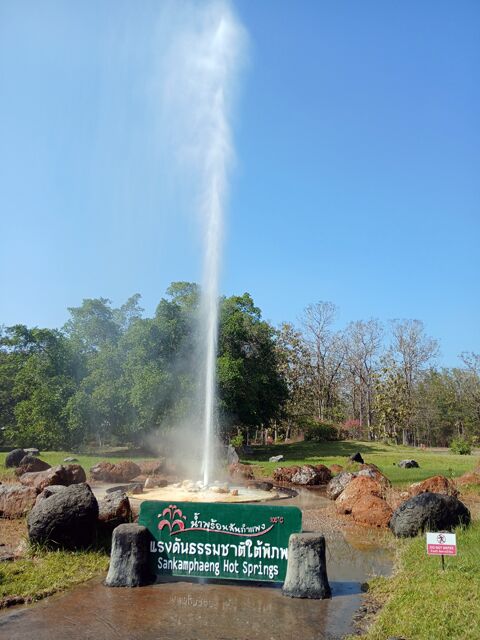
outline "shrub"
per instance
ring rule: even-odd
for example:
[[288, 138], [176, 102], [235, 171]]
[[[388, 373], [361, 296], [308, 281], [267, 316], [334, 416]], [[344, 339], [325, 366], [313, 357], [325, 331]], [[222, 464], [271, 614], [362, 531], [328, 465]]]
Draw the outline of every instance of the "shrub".
[[320, 422], [311, 418], [306, 418], [301, 421], [301, 426], [304, 432], [304, 437], [305, 441], [318, 442], [333, 441], [338, 439], [338, 430], [333, 424], [325, 422]]
[[472, 446], [471, 442], [465, 439], [461, 438], [453, 438], [450, 444], [450, 449], [452, 453], [462, 455], [470, 455], [472, 451]]
[[242, 434], [238, 434], [230, 438], [230, 444], [236, 449], [242, 447], [244, 440], [243, 436]]

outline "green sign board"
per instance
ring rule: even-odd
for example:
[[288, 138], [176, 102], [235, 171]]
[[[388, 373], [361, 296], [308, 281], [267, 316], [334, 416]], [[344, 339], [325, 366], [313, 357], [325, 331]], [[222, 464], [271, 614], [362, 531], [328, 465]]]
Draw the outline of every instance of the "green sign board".
[[144, 501], [141, 505], [139, 523], [147, 527], [153, 537], [150, 546], [151, 567], [155, 574], [163, 576], [182, 576], [223, 579], [283, 582], [285, 578], [288, 553], [289, 534], [302, 531], [302, 515], [300, 509], [289, 506], [285, 507], [245, 504], [182, 502], [174, 504], [158, 501]]

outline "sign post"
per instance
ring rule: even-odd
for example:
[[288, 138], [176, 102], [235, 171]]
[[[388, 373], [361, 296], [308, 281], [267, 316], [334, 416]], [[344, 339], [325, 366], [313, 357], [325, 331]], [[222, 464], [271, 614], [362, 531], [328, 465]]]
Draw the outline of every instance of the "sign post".
[[287, 568], [289, 534], [302, 532], [302, 513], [297, 507], [281, 507], [265, 505], [189, 502], [170, 503], [159, 501], [144, 501], [141, 505], [139, 523], [148, 528], [152, 537], [150, 545], [150, 565], [154, 573], [161, 576], [171, 576], [278, 582], [284, 582]]
[[440, 555], [442, 563], [442, 570], [445, 570], [445, 561], [444, 559], [445, 555], [453, 556], [457, 556], [456, 534], [439, 532], [437, 533], [429, 532], [426, 534], [427, 540], [427, 555]]

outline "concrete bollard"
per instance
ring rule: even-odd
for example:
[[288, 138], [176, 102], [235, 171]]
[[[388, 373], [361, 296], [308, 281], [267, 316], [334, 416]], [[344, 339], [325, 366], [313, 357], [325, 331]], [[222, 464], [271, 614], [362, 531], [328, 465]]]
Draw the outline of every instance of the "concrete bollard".
[[287, 572], [282, 591], [284, 595], [297, 598], [324, 599], [332, 597], [326, 571], [325, 540], [324, 536], [314, 533], [300, 533], [291, 535], [289, 539]]
[[121, 524], [114, 529], [112, 537], [112, 544], [109, 569], [105, 584], [111, 587], [133, 587], [145, 585], [153, 581], [148, 564], [150, 533], [146, 527], [136, 524]]

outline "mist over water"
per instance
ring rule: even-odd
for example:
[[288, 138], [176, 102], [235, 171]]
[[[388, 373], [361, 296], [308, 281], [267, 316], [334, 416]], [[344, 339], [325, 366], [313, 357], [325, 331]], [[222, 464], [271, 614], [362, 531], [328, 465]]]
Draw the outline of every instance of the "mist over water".
[[218, 329], [218, 304], [224, 218], [228, 188], [228, 178], [234, 156], [231, 125], [232, 109], [245, 49], [246, 35], [229, 2], [221, 0], [201, 3], [177, 3], [169, 5], [163, 17], [164, 25], [169, 24], [171, 33], [163, 69], [163, 116], [170, 124], [171, 148], [175, 150], [176, 165], [180, 174], [193, 189], [195, 207], [198, 211], [202, 230], [203, 244], [202, 294], [199, 312], [197, 384], [198, 396], [190, 424], [203, 431], [202, 471], [204, 484], [208, 485], [213, 476], [216, 426], [218, 418], [216, 410], [216, 364]]

